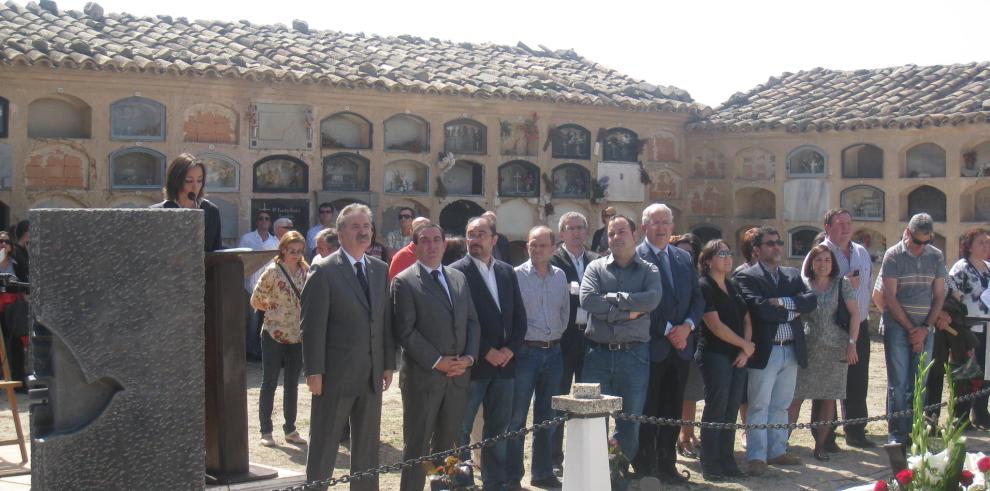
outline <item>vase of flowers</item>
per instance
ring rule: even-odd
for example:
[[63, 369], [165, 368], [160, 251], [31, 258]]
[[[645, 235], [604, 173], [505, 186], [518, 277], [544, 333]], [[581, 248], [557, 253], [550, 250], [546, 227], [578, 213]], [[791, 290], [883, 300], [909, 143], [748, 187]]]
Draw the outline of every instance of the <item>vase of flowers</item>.
[[429, 478], [430, 480], [430, 491], [473, 491], [477, 489], [474, 483], [472, 466], [466, 463], [462, 463], [456, 456], [448, 456], [441, 465], [437, 465], [433, 468], [433, 463], [429, 463], [423, 464], [432, 466]]

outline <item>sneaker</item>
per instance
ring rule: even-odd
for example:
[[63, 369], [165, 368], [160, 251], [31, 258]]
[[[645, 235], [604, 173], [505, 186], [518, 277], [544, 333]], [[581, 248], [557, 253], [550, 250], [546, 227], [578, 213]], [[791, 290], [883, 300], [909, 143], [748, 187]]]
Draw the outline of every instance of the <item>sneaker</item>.
[[797, 466], [802, 465], [801, 459], [788, 453], [784, 453], [776, 457], [767, 460], [767, 464], [771, 465], [780, 466]]
[[266, 434], [262, 434], [261, 439], [261, 445], [268, 447], [274, 447], [278, 445], [273, 438], [271, 432]]
[[766, 472], [767, 468], [767, 464], [761, 460], [751, 460], [748, 464], [747, 474], [750, 476], [758, 476], [762, 475]]
[[294, 431], [285, 435], [285, 440], [289, 443], [303, 445], [307, 444], [307, 440], [299, 435], [298, 431]]

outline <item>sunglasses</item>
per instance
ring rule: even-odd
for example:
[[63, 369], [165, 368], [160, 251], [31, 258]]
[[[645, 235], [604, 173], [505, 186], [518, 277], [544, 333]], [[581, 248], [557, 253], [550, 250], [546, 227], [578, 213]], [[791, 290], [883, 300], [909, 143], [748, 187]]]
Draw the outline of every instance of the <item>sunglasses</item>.
[[412, 219], [413, 217], [414, 216], [410, 215], [401, 214], [397, 217], [401, 220], [408, 219]]
[[0, 239], [0, 245], [6, 244], [7, 245], [12, 245], [12, 242], [9, 240], [4, 239]]
[[921, 241], [916, 238], [912, 235], [911, 238], [912, 242], [916, 245], [927, 245], [932, 244], [933, 240], [931, 239], [925, 241]]
[[783, 240], [778, 240], [774, 241], [772, 240], [770, 241], [766, 241], [761, 243], [760, 245], [763, 246], [781, 246], [785, 245]]
[[271, 218], [266, 216], [262, 216], [257, 218], [257, 221], [271, 221]]
[[716, 257], [723, 258], [729, 258], [733, 257], [733, 253], [730, 251], [725, 250], [721, 250], [716, 253]]
[[332, 214], [333, 212], [333, 210], [319, 210], [319, 214]]

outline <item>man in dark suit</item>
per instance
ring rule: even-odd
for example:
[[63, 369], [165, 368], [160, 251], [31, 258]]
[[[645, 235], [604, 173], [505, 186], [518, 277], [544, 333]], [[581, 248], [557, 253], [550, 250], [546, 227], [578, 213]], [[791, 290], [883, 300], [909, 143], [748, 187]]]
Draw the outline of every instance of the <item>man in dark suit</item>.
[[[583, 364], [585, 341], [584, 333], [588, 320], [588, 313], [579, 307], [580, 301], [580, 286], [586, 266], [593, 260], [598, 258], [598, 254], [587, 250], [585, 246], [589, 232], [587, 218], [578, 212], [568, 212], [561, 216], [558, 225], [559, 235], [562, 242], [560, 246], [551, 258], [551, 264], [562, 269], [569, 285], [570, 297], [570, 313], [567, 328], [560, 340], [563, 359], [563, 367], [559, 394], [569, 394], [573, 381], [581, 382], [580, 374]], [[552, 455], [555, 471], [559, 473], [563, 460], [563, 425], [555, 427], [552, 439]]]
[[[644, 415], [678, 419], [681, 415], [684, 392], [689, 370], [689, 361], [695, 354], [696, 329], [704, 309], [704, 302], [690, 253], [668, 244], [675, 225], [672, 210], [664, 204], [653, 203], [643, 211], [642, 220], [644, 240], [637, 248], [637, 255], [658, 267], [663, 291], [659, 305], [651, 312], [650, 381], [644, 411]], [[637, 473], [657, 476], [667, 483], [683, 483], [688, 480], [676, 470], [676, 443], [680, 428], [675, 426], [640, 425], [640, 449], [632, 461]]]
[[[352, 204], [343, 209], [337, 219], [337, 231], [341, 249], [313, 264], [301, 295], [301, 323], [304, 364], [307, 384], [312, 394], [310, 442], [306, 469], [308, 481], [324, 480], [332, 474], [342, 433], [349, 422], [353, 439], [350, 446], [352, 472], [378, 467], [382, 392], [389, 387], [395, 367], [395, 347], [391, 324], [391, 308], [388, 296], [387, 264], [364, 253], [371, 243], [371, 210], [364, 205]], [[358, 479], [351, 484], [351, 489], [374, 490], [379, 488], [377, 476]]]
[[[466, 279], [462, 273], [441, 264], [445, 246], [442, 228], [435, 224], [427, 224], [414, 229], [413, 240], [416, 244], [417, 263], [395, 276], [391, 286], [394, 333], [403, 350], [403, 361], [400, 379], [403, 407], [404, 460], [451, 449], [459, 438], [469, 395], [471, 367], [477, 359], [480, 333], [476, 313]], [[424, 466], [413, 466], [402, 471], [400, 489], [404, 491], [422, 491], [425, 483]]]
[[[817, 306], [817, 297], [806, 287], [797, 268], [780, 266], [784, 242], [775, 228], [762, 226], [754, 236], [753, 244], [760, 261], [735, 275], [740, 290], [749, 308], [752, 321], [753, 340], [757, 349], [748, 364], [748, 397], [747, 424], [788, 424], [787, 410], [792, 402], [798, 369], [807, 365], [807, 353], [803, 328], [797, 315], [812, 312]], [[786, 452], [789, 432], [785, 429], [761, 430], [747, 430], [747, 451], [748, 471], [750, 475], [764, 474], [767, 465], [801, 465], [800, 459]]]
[[[521, 348], [527, 329], [526, 313], [514, 269], [508, 264], [493, 257], [492, 251], [496, 241], [496, 225], [484, 217], [476, 217], [468, 221], [466, 232], [469, 255], [451, 264], [451, 268], [461, 271], [465, 275], [478, 316], [481, 331], [478, 363], [471, 371], [471, 396], [464, 419], [461, 443], [467, 445], [478, 408], [483, 404], [484, 410], [483, 438], [490, 438], [505, 432], [509, 426], [513, 403], [515, 364], [514, 355]], [[482, 480], [486, 489], [500, 489], [508, 484], [506, 461], [506, 441], [482, 448]]]

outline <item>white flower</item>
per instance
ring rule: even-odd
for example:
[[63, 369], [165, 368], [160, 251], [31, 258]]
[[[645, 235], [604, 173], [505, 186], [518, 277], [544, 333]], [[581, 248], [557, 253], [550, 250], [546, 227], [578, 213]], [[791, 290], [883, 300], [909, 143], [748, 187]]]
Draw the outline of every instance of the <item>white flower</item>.
[[947, 449], [939, 453], [934, 455], [928, 452], [920, 456], [912, 456], [908, 458], [909, 468], [914, 469], [919, 469], [923, 464], [927, 464], [928, 469], [932, 472], [940, 475], [944, 473], [949, 461], [949, 454]]

